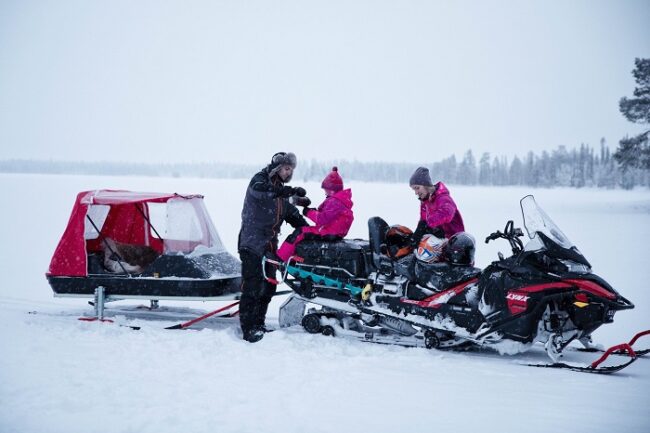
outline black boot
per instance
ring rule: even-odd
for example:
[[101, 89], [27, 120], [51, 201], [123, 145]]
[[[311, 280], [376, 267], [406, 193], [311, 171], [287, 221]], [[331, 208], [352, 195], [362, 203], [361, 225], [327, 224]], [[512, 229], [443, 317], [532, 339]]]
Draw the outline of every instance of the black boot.
[[264, 332], [263, 330], [259, 328], [254, 328], [256, 329], [248, 330], [243, 332], [243, 339], [251, 343], [254, 343], [260, 341], [264, 336]]

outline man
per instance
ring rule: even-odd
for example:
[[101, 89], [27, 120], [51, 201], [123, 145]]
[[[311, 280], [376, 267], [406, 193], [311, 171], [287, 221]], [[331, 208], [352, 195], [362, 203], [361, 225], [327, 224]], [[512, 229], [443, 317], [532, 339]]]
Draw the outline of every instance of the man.
[[[253, 176], [246, 191], [242, 213], [242, 223], [239, 235], [238, 249], [242, 265], [242, 294], [240, 302], [240, 322], [244, 340], [251, 342], [256, 342], [262, 339], [266, 330], [264, 323], [268, 306], [276, 290], [276, 285], [265, 280], [262, 267], [262, 256], [274, 257], [277, 249], [279, 228], [285, 221], [295, 228], [308, 225], [296, 207], [289, 202], [288, 198], [295, 195], [303, 198], [307, 193], [302, 187], [294, 188], [284, 185], [290, 181], [297, 162], [296, 156], [292, 153], [279, 152], [274, 155], [269, 165]], [[268, 264], [266, 271], [268, 276], [275, 275], [275, 268]]]
[[449, 238], [456, 233], [464, 231], [464, 226], [463, 221], [454, 201], [450, 196], [449, 191], [441, 181], [433, 185], [428, 169], [424, 167], [418, 167], [411, 177], [409, 183], [415, 194], [421, 202], [420, 207], [420, 220], [416, 229], [412, 237], [412, 245], [417, 246], [422, 238], [425, 234], [433, 234], [440, 238]]

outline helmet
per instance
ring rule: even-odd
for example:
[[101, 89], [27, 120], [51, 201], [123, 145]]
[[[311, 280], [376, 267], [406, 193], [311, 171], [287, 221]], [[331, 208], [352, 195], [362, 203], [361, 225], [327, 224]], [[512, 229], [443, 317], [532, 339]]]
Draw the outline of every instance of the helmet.
[[446, 239], [442, 239], [430, 234], [425, 234], [422, 238], [416, 250], [415, 255], [418, 260], [427, 263], [431, 263], [439, 261], [442, 259], [443, 246], [445, 245]]
[[475, 243], [474, 237], [468, 233], [464, 232], [459, 232], [451, 236], [443, 248], [443, 255], [445, 260], [452, 265], [474, 265]]
[[401, 225], [393, 225], [387, 230], [385, 239], [388, 250], [388, 255], [394, 259], [399, 259], [413, 252], [413, 248], [411, 245], [411, 235], [414, 233], [409, 228]]

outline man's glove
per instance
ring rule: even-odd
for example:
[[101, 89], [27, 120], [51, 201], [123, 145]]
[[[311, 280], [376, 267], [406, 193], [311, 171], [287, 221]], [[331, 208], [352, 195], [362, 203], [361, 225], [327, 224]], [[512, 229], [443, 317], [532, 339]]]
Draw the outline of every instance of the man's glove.
[[295, 188], [288, 186], [282, 186], [278, 192], [278, 196], [286, 198], [293, 196], [295, 193]]
[[306, 205], [303, 209], [302, 214], [305, 216], [307, 216], [308, 212], [314, 210], [314, 211], [317, 209], [307, 207]]
[[297, 187], [295, 188], [294, 189], [294, 195], [298, 196], [299, 197], [305, 197], [307, 193], [305, 189], [301, 187]]
[[290, 200], [293, 205], [298, 206], [306, 207], [310, 205], [311, 204], [311, 200], [307, 197], [300, 197], [295, 195], [293, 196], [292, 196]]

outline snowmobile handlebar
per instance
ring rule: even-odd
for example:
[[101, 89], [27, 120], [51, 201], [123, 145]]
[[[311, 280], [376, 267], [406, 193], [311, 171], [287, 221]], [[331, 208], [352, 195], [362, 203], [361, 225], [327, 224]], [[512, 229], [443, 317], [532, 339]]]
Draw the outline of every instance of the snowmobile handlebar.
[[523, 231], [519, 228], [515, 228], [513, 220], [509, 220], [506, 224], [503, 232], [499, 231], [494, 232], [487, 237], [486, 236], [485, 242], [486, 244], [493, 240], [501, 238], [508, 240], [511, 246], [513, 253], [516, 254], [524, 249], [523, 242], [518, 238], [524, 236]]

